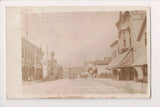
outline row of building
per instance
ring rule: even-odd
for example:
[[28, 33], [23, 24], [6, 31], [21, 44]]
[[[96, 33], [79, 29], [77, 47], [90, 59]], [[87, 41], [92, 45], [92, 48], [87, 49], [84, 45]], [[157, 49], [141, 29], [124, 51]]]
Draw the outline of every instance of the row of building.
[[21, 45], [22, 53], [21, 58], [22, 74], [22, 79], [23, 81], [34, 80], [46, 79], [50, 80], [56, 78], [56, 75], [58, 75], [57, 71], [59, 66], [58, 67], [57, 61], [54, 57], [54, 52], [52, 51], [49, 53], [47, 48], [45, 53], [42, 49], [41, 47], [38, 47], [23, 37], [21, 39]]
[[102, 60], [89, 61], [85, 62], [84, 63], [84, 70], [85, 68], [84, 76], [87, 75], [87, 77], [101, 77], [101, 74], [105, 74], [104, 75], [106, 79], [107, 75], [112, 78], [119, 80], [130, 80], [143, 81], [147, 81], [148, 74], [147, 65], [148, 67], [147, 60], [147, 36], [146, 25], [147, 27], [146, 21], [147, 23], [146, 11], [127, 11], [123, 12], [119, 12], [119, 18], [116, 24], [118, 31], [118, 40], [116, 40], [110, 45], [112, 54], [112, 57], [106, 57]]
[[83, 68], [85, 67], [75, 67], [63, 68], [63, 66], [59, 65], [54, 57], [54, 52], [52, 51], [49, 52], [47, 48], [46, 51], [43, 51], [41, 47], [38, 47], [25, 38], [23, 36], [21, 39], [21, 45], [22, 53], [21, 58], [22, 76], [22, 80], [24, 81], [41, 80], [52, 80], [66, 78], [76, 78], [84, 71]]
[[147, 38], [146, 23], [147, 19], [146, 15], [146, 11], [126, 11], [122, 13], [121, 11], [119, 14], [119, 19], [116, 24], [117, 28], [119, 32], [118, 36], [118, 40], [116, 40], [110, 45], [112, 54], [112, 61], [109, 65], [108, 67], [112, 70], [112, 75], [118, 80], [136, 80], [147, 81], [148, 74], [147, 65]]
[[109, 74], [110, 72], [108, 68], [107, 68], [110, 63], [111, 63], [112, 59], [111, 57], [103, 57], [105, 58], [101, 60], [89, 61], [84, 62], [84, 66], [85, 72], [87, 72], [90, 78], [91, 77], [100, 77], [100, 75], [105, 74]]
[[109, 68], [108, 70], [107, 67], [109, 63], [111, 63], [112, 58], [110, 57], [104, 57], [104, 59], [103, 60], [87, 61], [84, 62], [83, 66], [72, 67], [64, 68], [63, 71], [63, 78], [68, 78], [72, 79], [77, 78], [91, 78], [96, 77], [96, 78], [101, 76], [103, 74], [109, 74], [110, 72]]

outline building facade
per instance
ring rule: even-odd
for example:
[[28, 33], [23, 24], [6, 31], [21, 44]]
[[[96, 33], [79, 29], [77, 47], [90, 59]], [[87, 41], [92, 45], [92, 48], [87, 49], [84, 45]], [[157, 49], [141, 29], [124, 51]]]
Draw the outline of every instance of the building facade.
[[85, 73], [82, 73], [87, 77], [93, 77], [93, 75], [96, 70], [96, 65], [95, 61], [85, 61], [84, 64], [84, 69]]
[[49, 52], [48, 49], [49, 48], [47, 48], [43, 58], [43, 70], [44, 74], [43, 72], [43, 78], [46, 80], [52, 80], [56, 78], [57, 72], [57, 61], [54, 57], [54, 52], [53, 51]]
[[43, 77], [43, 67], [42, 63], [43, 53], [42, 49], [37, 47], [29, 41], [23, 37], [21, 39], [21, 45], [22, 53], [21, 57], [22, 71], [22, 79], [23, 81], [30, 80], [35, 80], [42, 79]]
[[69, 68], [64, 68], [63, 71], [63, 78], [69, 78]]
[[147, 62], [147, 38], [146, 23], [146, 16], [145, 19], [142, 25], [139, 33], [137, 38], [136, 39], [136, 44], [137, 44], [139, 45], [135, 45], [134, 50], [134, 57], [135, 55], [134, 60], [133, 66], [136, 70], [137, 74], [137, 79], [145, 81], [147, 81], [148, 77]]
[[107, 68], [108, 64], [111, 63], [112, 59], [111, 57], [105, 57], [104, 60], [98, 60], [94, 61], [96, 62], [97, 73], [99, 77], [101, 74], [109, 74], [110, 72]]
[[82, 73], [83, 74], [85, 71], [85, 70], [83, 66], [78, 66], [80, 67], [70, 67], [68, 72], [69, 74], [69, 78], [72, 79], [80, 77]]
[[115, 41], [110, 45], [112, 54], [112, 60], [114, 60], [118, 55], [119, 54], [118, 51], [119, 46], [118, 45], [118, 40]]
[[[146, 25], [146, 12], [144, 11], [125, 11], [124, 13], [120, 12], [119, 15], [119, 19], [116, 24], [119, 33], [118, 38], [118, 48], [117, 46], [117, 42], [113, 43], [111, 46], [112, 53], [114, 53], [112, 56], [112, 62], [110, 65], [112, 68], [112, 70], [116, 76], [117, 79], [134, 80], [132, 79], [144, 80], [143, 75], [142, 77], [143, 73], [144, 70], [139, 70], [142, 69], [138, 66], [145, 64], [145, 67], [147, 63], [146, 62], [147, 58], [145, 57], [146, 55], [146, 49], [144, 45], [141, 45], [147, 42], [146, 33], [146, 29], [145, 31]], [[140, 60], [140, 56], [142, 56], [144, 60], [144, 61], [140, 63], [142, 64], [138, 63], [139, 58]], [[140, 38], [142, 36], [143, 39], [142, 41], [141, 41], [136, 38]], [[118, 55], [113, 51], [118, 50]], [[114, 57], [117, 56], [116, 58]], [[147, 73], [147, 70], [146, 71]]]

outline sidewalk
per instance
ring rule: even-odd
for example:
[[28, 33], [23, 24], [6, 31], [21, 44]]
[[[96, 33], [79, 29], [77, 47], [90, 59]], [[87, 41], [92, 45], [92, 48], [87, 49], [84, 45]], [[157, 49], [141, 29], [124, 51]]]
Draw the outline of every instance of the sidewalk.
[[147, 90], [148, 86], [147, 83], [137, 82], [132, 80], [130, 81], [126, 81], [122, 80], [118, 81], [113, 79], [107, 79], [109, 78], [106, 79], [94, 78], [92, 79], [97, 80], [105, 83], [109, 85], [113, 85], [118, 88], [122, 88], [128, 92], [131, 93], [136, 93], [134, 92], [139, 93], [146, 93], [148, 89]]

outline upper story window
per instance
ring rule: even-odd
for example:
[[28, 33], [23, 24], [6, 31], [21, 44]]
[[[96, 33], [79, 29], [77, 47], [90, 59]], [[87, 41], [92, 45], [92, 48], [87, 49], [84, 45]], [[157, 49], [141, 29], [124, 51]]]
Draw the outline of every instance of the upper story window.
[[28, 50], [28, 60], [30, 60], [30, 54]]
[[147, 46], [147, 33], [145, 31], [145, 46]]
[[116, 58], [117, 56], [117, 51], [115, 49], [112, 54], [113, 58]]
[[32, 53], [31, 51], [30, 56], [31, 62], [33, 58], [32, 57]]
[[117, 55], [115, 50], [114, 56], [116, 59]]
[[123, 45], [125, 49], [126, 47], [126, 39], [123, 39]]
[[34, 54], [33, 52], [33, 61], [35, 59]]
[[126, 48], [127, 47], [126, 44], [127, 46], [126, 41], [126, 34], [127, 34], [125, 30], [123, 33], [123, 47]]
[[128, 28], [120, 32], [119, 45], [120, 49], [119, 50], [120, 53], [122, 53], [126, 51], [130, 48], [131, 48], [132, 42], [131, 40], [130, 29]]
[[130, 46], [130, 48], [132, 44], [131, 40], [131, 36], [129, 39]]
[[27, 59], [27, 50], [25, 50], [25, 59]]
[[22, 49], [22, 58], [24, 58], [24, 49]]
[[34, 61], [34, 54], [32, 52], [32, 61]]
[[33, 61], [33, 55], [31, 51], [31, 61]]

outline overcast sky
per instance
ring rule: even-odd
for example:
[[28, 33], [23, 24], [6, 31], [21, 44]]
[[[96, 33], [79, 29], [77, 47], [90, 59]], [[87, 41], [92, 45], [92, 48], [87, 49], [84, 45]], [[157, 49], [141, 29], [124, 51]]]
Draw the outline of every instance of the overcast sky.
[[[111, 53], [110, 44], [116, 40], [118, 35], [118, 32], [115, 24], [118, 20], [119, 14], [119, 12], [64, 12], [66, 13], [60, 12], [59, 13], [53, 12], [54, 13], [48, 12], [50, 13], [41, 13], [41, 14], [37, 16], [38, 15], [33, 14], [28, 17], [28, 40], [29, 40], [33, 43], [39, 47], [41, 45], [42, 48], [45, 52], [47, 46], [49, 50], [54, 50], [55, 56], [55, 57], [59, 63], [65, 66], [80, 66], [84, 63], [82, 62], [89, 60], [102, 59], [105, 57], [110, 57]], [[25, 32], [24, 35], [25, 37]]]

